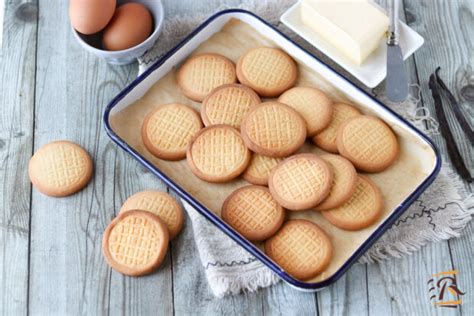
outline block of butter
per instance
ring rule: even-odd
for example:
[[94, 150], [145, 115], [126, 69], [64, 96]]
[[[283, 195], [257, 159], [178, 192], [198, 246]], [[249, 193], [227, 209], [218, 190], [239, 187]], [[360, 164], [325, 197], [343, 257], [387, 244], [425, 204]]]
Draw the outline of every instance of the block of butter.
[[308, 26], [316, 32], [345, 56], [357, 65], [361, 65], [366, 58], [378, 47], [388, 28], [389, 21], [387, 16], [372, 4], [366, 0], [302, 0], [301, 7], [301, 18], [303, 23]]

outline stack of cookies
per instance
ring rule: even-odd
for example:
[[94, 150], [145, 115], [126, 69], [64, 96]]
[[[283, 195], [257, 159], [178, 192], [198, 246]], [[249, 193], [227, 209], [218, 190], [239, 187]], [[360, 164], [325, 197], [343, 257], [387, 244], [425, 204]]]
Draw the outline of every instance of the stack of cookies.
[[150, 190], [136, 193], [127, 199], [120, 210], [119, 214], [108, 226], [105, 231], [102, 242], [102, 248], [104, 256], [109, 265], [117, 271], [125, 275], [138, 276], [151, 273], [159, 267], [165, 258], [170, 240], [176, 237], [182, 229], [184, 221], [184, 214], [180, 205], [175, 199], [168, 194], [163, 192]]
[[[380, 119], [362, 114], [354, 105], [334, 101], [316, 87], [295, 86], [298, 80], [298, 68], [296, 62], [282, 50], [269, 47], [258, 47], [248, 51], [239, 58], [236, 65], [224, 56], [210, 53], [192, 56], [178, 70], [176, 80], [183, 94], [189, 99], [200, 103], [200, 113], [187, 105], [177, 103], [160, 105], [145, 117], [142, 127], [142, 140], [148, 151], [159, 159], [180, 160], [185, 158], [194, 176], [208, 182], [219, 183], [228, 182], [241, 177], [250, 184], [231, 193], [222, 205], [221, 218], [251, 242], [264, 242], [267, 255], [293, 276], [302, 280], [312, 279], [325, 270], [331, 261], [333, 248], [330, 236], [313, 221], [303, 220], [285, 220], [285, 210], [298, 212], [311, 211], [320, 212], [327, 221], [339, 229], [354, 231], [364, 229], [376, 223], [381, 216], [383, 207], [382, 193], [370, 178], [357, 172], [371, 173], [384, 171], [396, 160], [399, 148], [397, 138], [391, 129]], [[320, 155], [302, 150], [302, 146], [309, 141], [327, 153]]]

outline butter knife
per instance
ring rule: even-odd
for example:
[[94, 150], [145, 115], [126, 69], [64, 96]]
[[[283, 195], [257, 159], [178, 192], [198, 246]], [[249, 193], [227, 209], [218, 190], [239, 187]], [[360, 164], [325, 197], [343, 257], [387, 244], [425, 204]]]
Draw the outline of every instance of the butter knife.
[[389, 100], [393, 102], [401, 102], [405, 101], [408, 95], [408, 78], [404, 63], [401, 49], [399, 45], [398, 23], [399, 9], [399, 0], [391, 0], [389, 11], [390, 15], [389, 28], [387, 40], [387, 68], [386, 89], [386, 93]]

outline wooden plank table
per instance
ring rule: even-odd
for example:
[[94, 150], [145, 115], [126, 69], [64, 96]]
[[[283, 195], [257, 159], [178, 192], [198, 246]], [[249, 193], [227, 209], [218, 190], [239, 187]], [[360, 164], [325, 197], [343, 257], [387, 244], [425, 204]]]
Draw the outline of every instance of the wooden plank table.
[[[253, 294], [244, 294], [218, 300], [211, 295], [195, 246], [189, 219], [182, 234], [172, 243], [165, 262], [158, 272], [143, 278], [128, 278], [112, 271], [103, 260], [100, 247], [102, 233], [123, 201], [133, 192], [150, 187], [168, 190], [162, 183], [111, 142], [105, 134], [101, 121], [102, 112], [108, 101], [137, 76], [137, 64], [121, 67], [109, 65], [82, 50], [74, 40], [68, 24], [67, 1], [43, 0], [5, 0], [3, 43], [0, 52], [0, 191], [0, 313], [8, 315], [32, 314], [36, 315], [93, 314], [243, 314], [247, 315], [268, 314], [315, 315], [366, 314], [375, 315], [430, 314], [474, 315], [474, 226], [471, 221], [461, 237], [438, 243], [432, 243], [410, 256], [377, 264], [353, 266], [337, 283], [317, 293], [298, 292], [281, 283]], [[422, 105], [427, 106], [434, 114], [434, 106], [427, 83], [429, 74], [439, 65], [443, 70], [443, 77], [458, 99], [468, 77], [473, 75], [474, 53], [474, 4], [472, 0], [405, 0], [403, 19], [426, 39], [425, 45], [408, 61], [411, 80], [421, 86]], [[48, 198], [31, 189], [27, 173], [27, 165], [31, 154], [43, 144], [58, 139], [68, 139], [83, 145], [96, 161], [94, 181], [78, 194], [62, 199]], [[451, 269], [459, 269], [458, 285], [466, 294], [463, 305], [456, 309], [440, 309], [430, 305], [427, 283], [430, 274]], [[165, 0], [164, 5], [168, 15], [199, 12], [211, 14], [220, 4], [238, 5], [238, 0], [182, 1]], [[472, 174], [474, 170], [474, 151], [458, 128], [454, 128], [456, 138]], [[449, 161], [442, 137], [436, 136], [434, 140], [442, 152], [445, 160]], [[464, 107], [472, 117], [472, 106], [465, 103]], [[465, 185], [472, 192], [473, 186]]]

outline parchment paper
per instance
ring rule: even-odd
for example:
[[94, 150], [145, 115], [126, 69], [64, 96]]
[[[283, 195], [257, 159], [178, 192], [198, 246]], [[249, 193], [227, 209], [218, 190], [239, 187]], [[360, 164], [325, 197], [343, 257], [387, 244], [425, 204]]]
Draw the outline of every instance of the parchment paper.
[[[394, 165], [384, 172], [369, 175], [381, 189], [385, 203], [382, 217], [377, 223], [366, 229], [355, 232], [344, 231], [333, 226], [322, 217], [318, 212], [309, 210], [302, 212], [287, 212], [287, 218], [304, 218], [312, 220], [325, 230], [331, 238], [334, 246], [334, 256], [328, 268], [318, 276], [307, 282], [315, 282], [323, 280], [329, 277], [341, 267], [353, 253], [374, 231], [395, 208], [426, 178], [428, 171], [433, 164], [434, 158], [430, 148], [399, 126], [391, 124], [397, 135], [400, 145], [400, 154]], [[213, 212], [219, 215], [221, 206], [226, 197], [235, 189], [249, 184], [240, 178], [225, 184], [214, 184], [203, 181], [194, 176], [185, 160], [174, 162], [157, 159], [148, 152], [142, 143], [140, 131], [144, 117], [155, 107], [163, 104], [176, 102], [188, 105], [199, 111], [200, 103], [189, 100], [181, 92], [175, 81], [175, 68], [158, 81], [154, 85], [142, 98], [111, 117], [110, 122], [114, 131], [132, 147]], [[208, 52], [221, 54], [236, 62], [241, 54], [251, 48], [262, 46], [277, 46], [241, 20], [231, 19], [222, 29], [200, 45], [193, 54]], [[336, 101], [352, 102], [345, 94], [333, 86], [317, 73], [299, 63], [299, 75], [297, 85], [311, 86], [316, 87], [324, 91]], [[308, 141], [299, 152], [307, 152], [324, 153]], [[364, 112], [369, 112], [363, 104], [354, 104]], [[256, 244], [262, 249], [263, 244]]]

